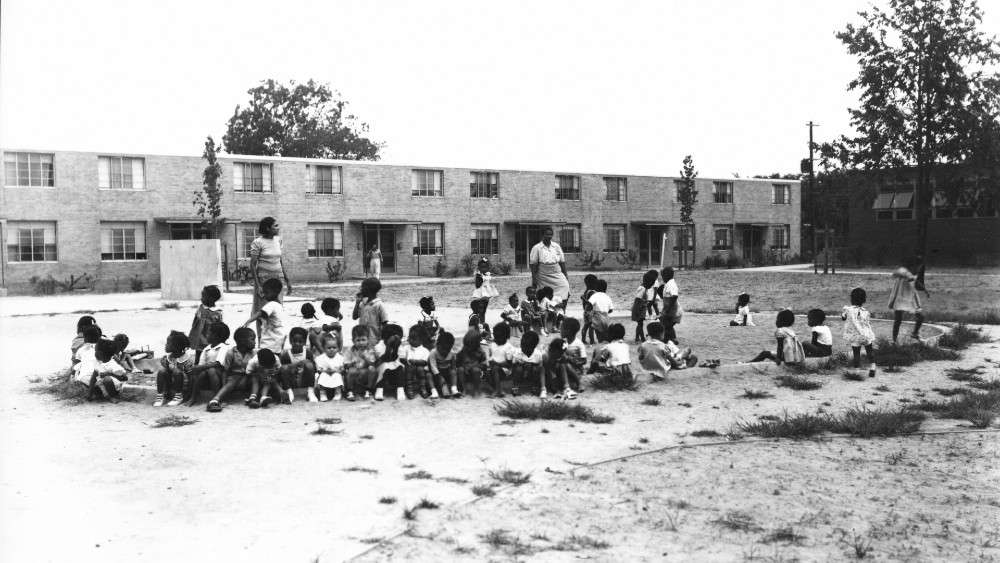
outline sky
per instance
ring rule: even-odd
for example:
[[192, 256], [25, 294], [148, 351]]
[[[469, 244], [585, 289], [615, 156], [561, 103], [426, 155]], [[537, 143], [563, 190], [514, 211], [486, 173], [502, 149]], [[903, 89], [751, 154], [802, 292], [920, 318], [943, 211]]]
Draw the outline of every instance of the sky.
[[[799, 160], [807, 156], [808, 120], [819, 124], [814, 133], [818, 142], [851, 132], [847, 110], [858, 98], [846, 85], [857, 73], [856, 62], [834, 35], [870, 3], [856, 0], [501, 1], [240, 1], [108, 1], [0, 0], [0, 147], [156, 154], [200, 155], [207, 134], [220, 140], [230, 115], [249, 98], [246, 91], [265, 79], [327, 82], [342, 95], [350, 111], [370, 127], [369, 137], [385, 144], [381, 160], [394, 164], [676, 176], [685, 155], [691, 154], [702, 177], [727, 177], [798, 171]], [[985, 31], [1000, 35], [1000, 8], [983, 1]]]

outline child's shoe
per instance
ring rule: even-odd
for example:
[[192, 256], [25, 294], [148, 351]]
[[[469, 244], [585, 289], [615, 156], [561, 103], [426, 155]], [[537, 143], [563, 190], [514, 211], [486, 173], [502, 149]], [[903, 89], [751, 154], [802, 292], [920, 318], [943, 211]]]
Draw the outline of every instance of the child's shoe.
[[567, 400], [572, 400], [577, 398], [577, 395], [572, 389], [568, 388], [564, 391], [563, 396], [563, 398]]
[[309, 387], [307, 390], [307, 398], [309, 402], [316, 402], [319, 400], [316, 395], [315, 391], [313, 387]]
[[547, 399], [547, 392], [544, 388], [540, 391], [539, 398], [542, 399]]
[[356, 400], [356, 398], [353, 392], [354, 391], [348, 391], [346, 398], [347, 401], [352, 401], [352, 402]]
[[440, 399], [437, 389], [432, 387], [430, 393], [430, 398], [433, 399]]
[[273, 401], [273, 400], [270, 396], [266, 395], [265, 395], [261, 398], [260, 403], [260, 407], [265, 408], [269, 406]]
[[868, 376], [871, 378], [875, 377], [876, 366], [873, 362], [870, 366], [868, 373]]
[[179, 406], [183, 401], [183, 396], [179, 393], [175, 393], [173, 397], [166, 405], [172, 407]]
[[367, 400], [372, 400], [372, 397], [371, 392], [366, 390], [365, 392], [364, 399]]
[[338, 401], [342, 400], [342, 394], [340, 390], [339, 389], [335, 391], [334, 396], [332, 400], [334, 401]]
[[164, 395], [162, 394], [157, 394], [155, 399], [152, 405], [154, 407], [162, 407], [164, 404]]
[[384, 392], [383, 388], [380, 387], [376, 389], [374, 397], [375, 401], [383, 401], [384, 399]]
[[294, 402], [294, 398], [295, 398], [293, 389], [289, 388], [287, 391], [288, 403], [290, 404]]
[[453, 385], [452, 387], [451, 385], [451, 393], [453, 398], [460, 398], [463, 394], [458, 390], [457, 385]]
[[397, 401], [403, 401], [407, 399], [407, 397], [405, 391], [403, 387], [397, 387], [396, 396]]
[[247, 406], [252, 409], [256, 409], [260, 407], [260, 404], [256, 395], [251, 394], [248, 398], [246, 402]]

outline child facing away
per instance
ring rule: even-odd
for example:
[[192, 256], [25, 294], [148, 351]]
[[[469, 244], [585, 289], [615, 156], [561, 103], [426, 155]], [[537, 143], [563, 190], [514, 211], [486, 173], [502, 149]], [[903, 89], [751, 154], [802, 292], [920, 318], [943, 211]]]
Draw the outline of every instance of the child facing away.
[[307, 345], [315, 356], [319, 351], [321, 354], [320, 342], [320, 338], [323, 332], [322, 327], [324, 322], [319, 317], [313, 304], [306, 302], [301, 305], [300, 310], [301, 321], [299, 322], [298, 326], [306, 331], [307, 337]]
[[569, 387], [576, 392], [582, 392], [581, 377], [587, 361], [587, 347], [579, 336], [581, 325], [578, 319], [567, 317], [560, 328], [560, 336], [565, 342], [564, 360]]
[[[255, 358], [255, 351], [256, 335], [253, 330], [247, 327], [240, 327], [233, 334], [234, 345], [228, 348], [224, 361], [220, 363], [225, 374], [224, 383], [208, 403], [206, 411], [215, 413], [222, 411], [222, 400], [237, 387], [244, 387], [251, 381], [247, 376], [247, 367], [251, 359]], [[251, 391], [255, 398], [259, 389], [256, 386], [252, 386]]]
[[195, 362], [197, 363], [208, 342], [209, 327], [214, 323], [222, 322], [223, 318], [222, 310], [215, 305], [221, 298], [221, 291], [217, 285], [205, 285], [201, 293], [201, 302], [195, 313], [188, 337], [195, 354]]
[[379, 340], [382, 326], [388, 323], [388, 315], [383, 302], [378, 296], [381, 286], [380, 280], [373, 278], [367, 278], [361, 282], [359, 293], [355, 296], [355, 304], [352, 314], [352, 319], [357, 320], [359, 326], [365, 326], [369, 332], [367, 339], [373, 343]]
[[655, 321], [647, 326], [648, 338], [638, 347], [638, 355], [641, 367], [650, 373], [653, 381], [661, 381], [666, 379], [667, 372], [672, 369], [683, 369], [697, 365], [697, 357], [692, 354], [691, 348], [682, 349], [672, 342], [664, 339], [665, 330], [661, 322]]
[[477, 264], [477, 270], [474, 276], [474, 282], [475, 288], [472, 294], [473, 300], [480, 300], [484, 302], [482, 306], [484, 320], [485, 318], [485, 313], [491, 298], [499, 295], [498, 290], [493, 286], [492, 277], [490, 270], [490, 263], [487, 258], [481, 257]]
[[316, 379], [315, 384], [315, 392], [309, 394], [308, 399], [311, 402], [318, 400], [324, 402], [331, 399], [335, 401], [341, 400], [344, 383], [343, 373], [345, 365], [343, 356], [340, 352], [338, 339], [332, 334], [327, 333], [322, 336], [321, 343], [324, 352], [315, 358]]
[[418, 325], [422, 326], [428, 336], [431, 346], [435, 344], [441, 330], [440, 324], [435, 313], [436, 309], [436, 305], [432, 296], [424, 296], [419, 301], [419, 305], [421, 310], [420, 314], [420, 318], [417, 322]]
[[93, 400], [98, 392], [109, 402], [118, 403], [118, 398], [125, 382], [128, 378], [125, 369], [114, 358], [118, 348], [115, 342], [107, 339], [100, 339], [95, 345], [95, 361], [93, 369], [89, 375], [87, 400]]
[[795, 316], [790, 309], [783, 309], [777, 313], [775, 324], [776, 330], [774, 334], [777, 344], [775, 353], [765, 350], [752, 359], [750, 363], [768, 360], [775, 361], [779, 366], [783, 363], [792, 364], [801, 363], [805, 357], [802, 345], [797, 339], [794, 330], [790, 327], [794, 324]]
[[[343, 343], [342, 324], [343, 316], [340, 311], [341, 307], [341, 303], [338, 298], [328, 297], [321, 302], [321, 310], [324, 316], [322, 321], [320, 338], [324, 334], [333, 334], [337, 339], [338, 348], [343, 350]], [[314, 350], [314, 356], [319, 354]]]
[[224, 383], [226, 371], [228, 367], [227, 362], [229, 347], [226, 343], [230, 335], [230, 328], [222, 322], [215, 322], [209, 328], [207, 346], [203, 351], [195, 366], [191, 370], [192, 385], [190, 395], [186, 404], [189, 408], [196, 403], [198, 395], [202, 388], [206, 386], [217, 391], [221, 388]]
[[[434, 347], [430, 352], [428, 362], [428, 368], [436, 386], [440, 387], [445, 397], [459, 398], [461, 394], [458, 385], [458, 374], [457, 355], [454, 349], [455, 339], [454, 335], [447, 331], [442, 331], [439, 335]], [[478, 349], [478, 338], [475, 345]]]
[[845, 321], [843, 332], [843, 338], [852, 348], [854, 367], [859, 369], [861, 348], [864, 347], [869, 363], [869, 377], [875, 377], [876, 364], [873, 349], [875, 337], [870, 320], [870, 313], [864, 307], [867, 297], [866, 291], [859, 287], [852, 290], [850, 296], [851, 304], [843, 307], [841, 318]]
[[95, 353], [96, 345], [102, 336], [102, 330], [95, 324], [84, 326], [82, 333], [82, 343], [77, 349], [73, 356], [74, 363], [72, 367], [72, 378], [77, 381], [85, 385], [89, 385], [90, 375], [95, 368], [97, 362]]
[[383, 395], [386, 387], [395, 388], [397, 401], [407, 400], [406, 391], [405, 367], [400, 359], [399, 353], [404, 333], [402, 326], [390, 323], [383, 326], [381, 333], [382, 338], [374, 347], [377, 365], [376, 399]]
[[116, 352], [113, 359], [120, 364], [127, 372], [134, 373], [141, 373], [141, 370], [136, 366], [133, 358], [127, 349], [130, 341], [127, 335], [123, 333], [119, 333], [114, 336], [113, 340], [116, 345]]
[[510, 294], [508, 299], [508, 303], [501, 312], [501, 317], [503, 321], [510, 329], [511, 333], [519, 335], [524, 328], [525, 324], [523, 320], [520, 301], [517, 292]]
[[729, 326], [756, 326], [752, 318], [752, 313], [749, 306], [750, 302], [750, 294], [743, 292], [738, 295], [736, 306], [736, 315], [734, 319], [730, 321]]
[[302, 327], [295, 327], [290, 330], [288, 339], [290, 346], [282, 351], [279, 359], [281, 366], [281, 380], [285, 388], [285, 392], [289, 403], [294, 402], [294, 389], [300, 387], [306, 387], [309, 401], [316, 401], [314, 390], [315, 384], [315, 360], [311, 349], [308, 345], [308, 331]]
[[599, 361], [605, 365], [608, 372], [613, 379], [627, 383], [634, 383], [635, 380], [631, 370], [631, 363], [628, 345], [624, 341], [626, 332], [624, 326], [619, 323], [613, 323], [608, 327], [607, 334], [609, 341], [600, 354]]
[[153, 403], [153, 407], [170, 406], [177, 406], [183, 403], [183, 391], [189, 388], [191, 381], [191, 370], [194, 366], [194, 351], [190, 349], [190, 342], [186, 335], [177, 331], [171, 331], [166, 340], [165, 347], [166, 355], [161, 358], [161, 365], [156, 376], [157, 394]]
[[807, 342], [802, 342], [805, 357], [828, 357], [832, 355], [832, 348], [833, 340], [830, 328], [824, 324], [826, 319], [826, 315], [824, 311], [820, 309], [812, 309], [807, 312], [807, 324], [810, 328], [811, 340]]
[[470, 306], [472, 311], [469, 317], [468, 326], [474, 328], [479, 332], [484, 348], [488, 349], [488, 343], [492, 338], [491, 328], [486, 322], [486, 304], [481, 300], [470, 302]]
[[265, 280], [262, 287], [265, 303], [256, 314], [245, 322], [243, 327], [248, 327], [252, 324], [259, 322], [261, 329], [259, 349], [270, 349], [274, 355], [280, 354], [283, 348], [288, 324], [282, 304], [278, 299], [283, 287], [281, 281], [275, 277]]
[[493, 396], [497, 398], [504, 397], [502, 382], [505, 377], [510, 377], [516, 349], [509, 340], [512, 328], [502, 321], [493, 327], [493, 341], [490, 345], [490, 353], [488, 365]]
[[640, 284], [635, 293], [633, 303], [631, 310], [631, 317], [632, 321], [636, 322], [635, 341], [637, 344], [641, 343], [645, 340], [645, 336], [643, 328], [649, 307], [649, 297], [654, 285], [658, 278], [659, 274], [654, 268], [644, 273]]
[[[84, 315], [78, 319], [76, 335], [72, 340], [71, 345], [71, 365], [74, 366], [78, 363], [77, 353], [80, 348], [85, 344], [84, 331], [88, 326], [96, 326], [96, 321], [94, 317], [89, 315]], [[97, 340], [95, 340], [90, 344], [95, 344]]]
[[456, 356], [457, 372], [457, 377], [460, 388], [453, 387], [451, 395], [455, 398], [460, 397], [463, 392], [472, 396], [477, 396], [481, 392], [484, 367], [487, 361], [488, 343], [485, 352], [482, 342], [482, 334], [474, 327], [470, 327], [463, 338], [461, 348]]
[[[371, 335], [371, 327], [359, 324], [352, 329], [352, 345], [344, 354], [346, 397], [347, 401], [356, 401], [356, 394], [364, 393], [364, 398], [368, 399], [372, 398], [372, 391], [375, 390], [377, 380], [376, 359], [374, 345]], [[375, 280], [375, 278], [368, 278], [364, 281]], [[380, 392], [378, 400], [382, 400]]]
[[581, 297], [583, 312], [583, 321], [581, 339], [584, 344], [591, 343], [595, 343], [595, 336], [592, 324], [593, 305], [590, 302], [590, 297], [595, 293], [596, 289], [597, 276], [593, 274], [587, 274], [584, 278], [585, 290]]
[[539, 347], [540, 341], [539, 333], [529, 330], [521, 337], [519, 349], [516, 349], [512, 359], [512, 374], [513, 384], [511, 392], [515, 396], [526, 390], [539, 389], [539, 398], [546, 398], [545, 376], [543, 364], [544, 356], [543, 350]]
[[592, 307], [591, 323], [597, 339], [600, 342], [609, 342], [608, 330], [610, 325], [610, 315], [613, 311], [613, 303], [610, 297], [606, 294], [608, 288], [606, 280], [598, 279], [594, 284], [594, 291], [589, 300]]

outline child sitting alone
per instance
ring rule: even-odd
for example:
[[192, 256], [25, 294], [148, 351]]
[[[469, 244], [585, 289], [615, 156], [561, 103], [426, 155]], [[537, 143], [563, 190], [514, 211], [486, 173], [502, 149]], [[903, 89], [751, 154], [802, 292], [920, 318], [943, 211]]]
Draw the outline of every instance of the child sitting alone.
[[790, 328], [794, 323], [795, 317], [793, 312], [787, 308], [777, 314], [775, 323], [776, 329], [774, 334], [777, 344], [775, 353], [765, 350], [752, 359], [751, 363], [767, 360], [775, 361], [778, 366], [783, 363], [792, 364], [801, 363], [805, 357], [802, 345], [797, 339], [794, 330]]
[[730, 321], [729, 326], [757, 326], [753, 321], [749, 305], [750, 301], [750, 295], [745, 292], [738, 295], [736, 306], [736, 317]]
[[316, 391], [309, 395], [309, 401], [317, 400], [323, 402], [330, 400], [338, 401], [342, 399], [342, 392], [344, 385], [343, 373], [344, 369], [344, 359], [340, 352], [338, 340], [333, 334], [324, 334], [321, 341], [323, 348], [323, 353], [315, 358], [316, 370]]
[[807, 323], [810, 328], [811, 336], [811, 341], [802, 343], [803, 349], [806, 357], [828, 357], [832, 355], [832, 346], [833, 342], [832, 335], [830, 328], [824, 324], [826, 317], [825, 312], [820, 309], [812, 309], [807, 312]]

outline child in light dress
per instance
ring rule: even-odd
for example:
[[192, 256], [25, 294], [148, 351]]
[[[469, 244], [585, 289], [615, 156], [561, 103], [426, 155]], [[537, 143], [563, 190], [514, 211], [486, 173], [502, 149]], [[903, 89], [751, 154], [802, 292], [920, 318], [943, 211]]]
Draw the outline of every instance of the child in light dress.
[[513, 335], [519, 335], [523, 329], [525, 324], [523, 320], [520, 301], [517, 292], [510, 294], [508, 299], [508, 303], [501, 312], [501, 317], [505, 323], [509, 326]]
[[342, 399], [342, 393], [344, 386], [344, 374], [345, 364], [344, 357], [340, 352], [338, 340], [333, 334], [324, 334], [321, 341], [323, 348], [323, 353], [315, 358], [316, 370], [316, 386], [315, 397], [309, 396], [310, 401], [318, 400], [322, 402], [330, 400], [338, 401]]
[[870, 363], [868, 375], [874, 378], [876, 366], [873, 348], [875, 337], [870, 320], [870, 313], [864, 307], [867, 297], [866, 291], [860, 287], [852, 290], [850, 295], [851, 305], [844, 306], [841, 318], [845, 321], [843, 336], [844, 340], [852, 348], [854, 367], [859, 369], [861, 348], [863, 347]]
[[183, 401], [183, 393], [185, 389], [189, 389], [191, 381], [191, 371], [194, 366], [194, 351], [190, 349], [188, 336], [178, 331], [171, 331], [166, 340], [165, 349], [166, 355], [161, 358], [161, 365], [156, 378], [157, 392], [153, 407], [170, 406], [179, 406]]
[[74, 380], [85, 385], [89, 385], [91, 375], [97, 363], [95, 353], [96, 345], [102, 337], [102, 332], [99, 326], [95, 324], [83, 326], [80, 337], [82, 342], [77, 348], [73, 356], [74, 363], [72, 367], [72, 374]]
[[907, 259], [905, 264], [893, 272], [894, 285], [889, 298], [889, 307], [894, 313], [892, 336], [893, 342], [896, 342], [904, 314], [914, 314], [915, 324], [910, 337], [920, 342], [919, 332], [923, 322], [922, 305], [916, 285], [918, 274], [921, 270], [921, 260], [915, 256]]
[[[78, 319], [76, 335], [72, 340], [71, 345], [71, 365], [74, 366], [78, 363], [77, 352], [85, 343], [84, 334], [84, 330], [89, 326], [96, 326], [96, 321], [94, 317], [89, 315], [84, 315]], [[95, 339], [92, 344], [96, 343]]]
[[[323, 314], [320, 338], [324, 334], [333, 334], [337, 339], [338, 348], [343, 350], [344, 342], [342, 327], [343, 316], [341, 313], [341, 303], [338, 298], [329, 297], [322, 300], [321, 305], [321, 310]], [[314, 350], [314, 356], [318, 356], [321, 350]], [[315, 340], [319, 343], [319, 337]]]
[[516, 349], [510, 341], [511, 327], [507, 324], [502, 322], [495, 325], [493, 329], [493, 340], [490, 344], [490, 354], [488, 362], [488, 368], [491, 377], [490, 381], [494, 397], [499, 398], [504, 397], [503, 388], [503, 379], [510, 377]]
[[475, 300], [480, 300], [484, 301], [482, 306], [483, 312], [483, 317], [485, 320], [485, 313], [491, 298], [499, 295], [498, 290], [493, 286], [492, 277], [490, 270], [490, 263], [486, 257], [481, 257], [477, 264], [477, 271], [474, 276], [474, 282], [475, 288], [471, 297]]
[[307, 395], [311, 401], [316, 399], [314, 394], [315, 362], [311, 349], [308, 345], [308, 331], [302, 327], [294, 327], [289, 333], [289, 346], [281, 352], [279, 359], [281, 366], [281, 381], [289, 403], [294, 402], [294, 388], [303, 386], [307, 388]]
[[381, 337], [381, 327], [389, 322], [387, 310], [382, 300], [378, 295], [382, 287], [380, 281], [375, 278], [367, 278], [360, 283], [360, 290], [355, 299], [355, 304], [351, 319], [358, 320], [358, 326], [365, 326], [369, 332], [368, 340], [373, 343], [378, 341]]
[[543, 331], [544, 314], [539, 306], [538, 299], [538, 289], [530, 285], [525, 291], [526, 298], [521, 303], [521, 316], [523, 323], [523, 327], [527, 330]]
[[283, 287], [281, 281], [276, 278], [268, 278], [262, 285], [263, 296], [265, 303], [256, 314], [249, 319], [243, 326], [248, 327], [252, 324], [259, 322], [261, 333], [258, 348], [271, 350], [276, 356], [280, 354], [284, 346], [288, 324], [283, 306], [278, 299]]
[[546, 334], [557, 331], [562, 319], [562, 315], [560, 305], [561, 301], [555, 296], [553, 288], [549, 287], [541, 287], [537, 292], [539, 310], [543, 316], [543, 321], [542, 334]]
[[824, 311], [820, 309], [812, 309], [807, 312], [807, 323], [810, 328], [811, 341], [801, 343], [806, 357], [828, 357], [832, 355], [832, 347], [833, 341], [831, 329], [825, 324], [826, 315]]
[[738, 295], [736, 306], [736, 317], [728, 323], [731, 326], [755, 326], [757, 325], [753, 322], [752, 313], [750, 309], [750, 295], [745, 292]]
[[775, 323], [776, 327], [775, 336], [777, 345], [775, 354], [766, 350], [757, 355], [751, 362], [758, 362], [766, 360], [774, 360], [779, 366], [783, 363], [792, 364], [801, 363], [805, 357], [802, 345], [798, 340], [794, 331], [791, 327], [794, 323], [795, 317], [793, 312], [787, 308], [777, 314]]

